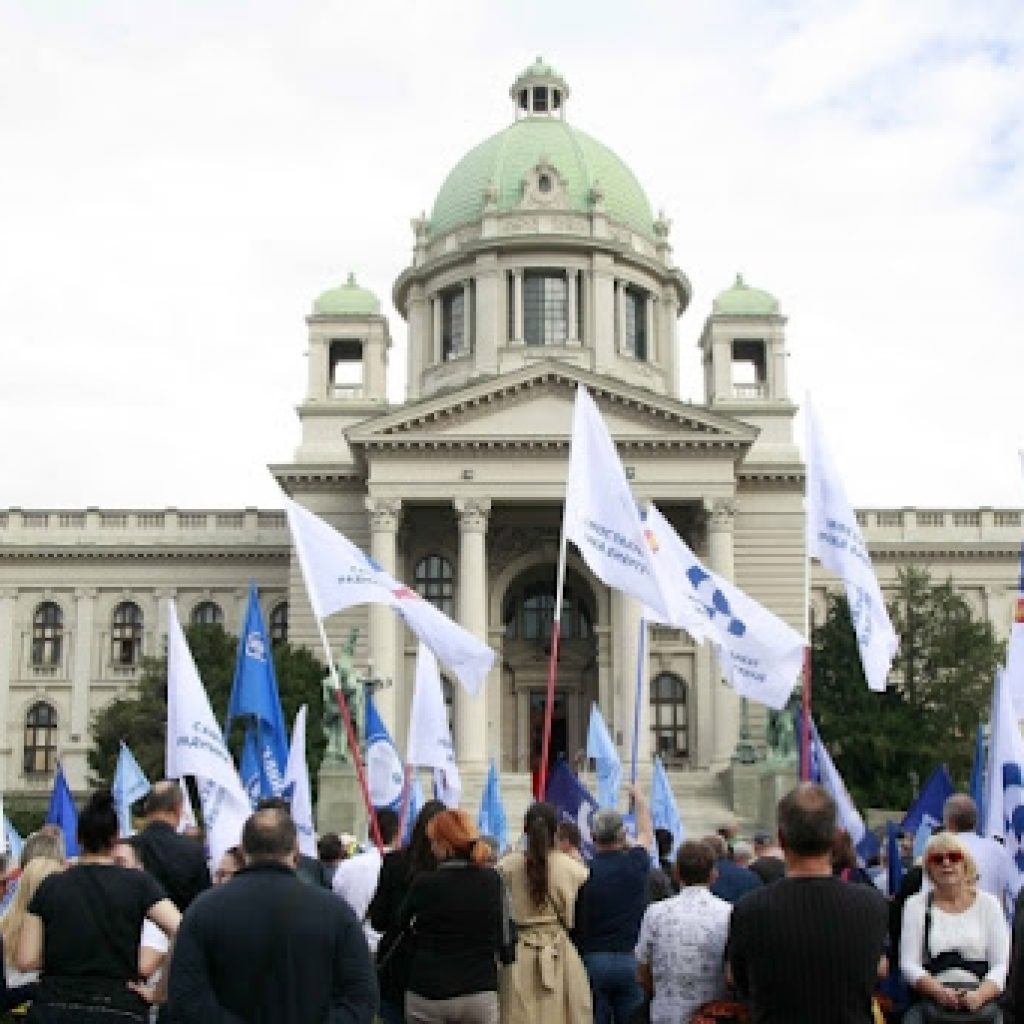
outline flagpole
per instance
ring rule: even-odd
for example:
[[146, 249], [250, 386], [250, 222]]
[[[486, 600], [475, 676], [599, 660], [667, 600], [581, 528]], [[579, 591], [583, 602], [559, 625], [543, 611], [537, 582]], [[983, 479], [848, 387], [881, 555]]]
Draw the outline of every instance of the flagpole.
[[320, 618], [314, 615], [320, 637], [327, 657], [328, 669], [331, 678], [336, 699], [345, 726], [349, 749], [352, 754], [358, 780], [368, 815], [373, 839], [379, 851], [383, 852], [383, 844], [375, 809], [370, 798], [366, 774], [349, 708], [341, 686], [331, 649], [323, 622]]
[[635, 786], [637, 782], [637, 767], [638, 745], [640, 718], [643, 694], [643, 672], [647, 632], [645, 616], [641, 615], [639, 627], [639, 633], [633, 725], [631, 766], [631, 784]]
[[810, 781], [810, 729], [812, 698], [812, 620], [810, 600], [810, 581], [811, 567], [810, 540], [807, 529], [809, 518], [811, 487], [811, 450], [809, 441], [811, 426], [809, 413], [810, 405], [810, 395], [808, 390], [805, 394], [805, 446], [806, 450], [805, 473], [805, 548], [804, 571], [804, 609], [806, 645], [804, 655], [801, 702], [802, 707], [800, 747], [800, 781], [805, 782]]
[[566, 564], [566, 554], [567, 544], [563, 520], [561, 535], [555, 599], [554, 618], [552, 626], [551, 649], [548, 671], [546, 698], [538, 792], [537, 796], [541, 801], [545, 797], [548, 773], [551, 731], [557, 676], [557, 670], [560, 640], [560, 625]]

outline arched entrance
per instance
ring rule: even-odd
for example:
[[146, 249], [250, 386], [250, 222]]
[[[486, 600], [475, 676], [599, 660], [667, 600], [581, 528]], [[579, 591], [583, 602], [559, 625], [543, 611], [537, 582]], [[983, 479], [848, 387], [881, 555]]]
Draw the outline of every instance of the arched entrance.
[[[504, 770], [536, 772], [539, 767], [555, 599], [555, 565], [545, 563], [530, 567], [510, 582], [502, 599], [503, 645], [503, 700], [502, 717], [506, 730]], [[561, 618], [561, 638], [557, 685], [552, 722], [549, 764], [561, 755], [572, 761], [585, 745], [586, 723], [590, 702], [597, 699], [597, 603], [587, 581], [570, 567], [567, 571]]]

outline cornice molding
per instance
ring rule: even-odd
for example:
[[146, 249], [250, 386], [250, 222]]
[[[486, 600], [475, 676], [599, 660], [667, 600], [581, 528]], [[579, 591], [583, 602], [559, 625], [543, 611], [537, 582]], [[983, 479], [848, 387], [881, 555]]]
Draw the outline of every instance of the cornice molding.
[[291, 547], [278, 545], [265, 548], [232, 548], [221, 545], [205, 548], [199, 547], [179, 548], [168, 542], [167, 546], [158, 548], [42, 547], [34, 546], [16, 547], [6, 547], [0, 550], [0, 562], [49, 561], [187, 561], [254, 561], [287, 562], [291, 556]]

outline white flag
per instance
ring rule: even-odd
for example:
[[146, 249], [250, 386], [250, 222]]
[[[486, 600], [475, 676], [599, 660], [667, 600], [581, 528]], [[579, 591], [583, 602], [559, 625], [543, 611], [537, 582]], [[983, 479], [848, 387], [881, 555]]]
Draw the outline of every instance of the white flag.
[[334, 528], [295, 502], [287, 501], [287, 512], [289, 525], [314, 614], [320, 620], [351, 606], [368, 603], [384, 604], [395, 609], [413, 633], [425, 643], [471, 694], [477, 694], [494, 662], [495, 654], [484, 642], [450, 619], [432, 604], [390, 575]]
[[576, 396], [564, 511], [564, 536], [576, 544], [586, 564], [605, 584], [636, 597], [660, 619], [667, 619], [669, 612], [654, 569], [639, 510], [631, 492], [614, 444], [595, 404], [584, 386], [578, 385]]
[[291, 814], [297, 828], [299, 849], [301, 853], [311, 857], [317, 857], [317, 851], [312, 809], [310, 781], [306, 756], [306, 734], [307, 704], [299, 708], [294, 721], [288, 757], [283, 780], [285, 793], [289, 795]]
[[645, 617], [650, 621], [684, 630], [699, 644], [714, 634], [705, 605], [695, 589], [685, 584], [684, 570], [696, 561], [692, 552], [657, 508], [651, 504], [644, 518], [645, 535], [652, 553], [654, 566], [669, 614], [663, 618], [650, 609], [645, 609]]
[[1006, 673], [999, 671], [996, 679], [992, 711], [987, 791], [985, 800], [986, 818], [984, 835], [1004, 839], [1004, 847], [1012, 860], [1016, 876], [1011, 885], [1012, 894], [1016, 895], [1024, 878], [1024, 742], [1014, 708]]
[[180, 778], [190, 774], [196, 777], [201, 800], [208, 848], [215, 865], [227, 850], [240, 842], [242, 827], [251, 813], [251, 806], [221, 732], [217, 724], [177, 617], [175, 602], [169, 602], [168, 636], [166, 773], [168, 778]]
[[808, 557], [817, 557], [822, 565], [843, 579], [865, 676], [871, 689], [882, 693], [886, 687], [886, 677], [898, 647], [898, 640], [889, 618], [869, 554], [854, 513], [832, 461], [816, 414], [809, 402], [805, 406], [808, 484], [806, 518]]
[[846, 831], [855, 847], [859, 845], [866, 835], [866, 827], [862, 817], [856, 808], [841, 776], [819, 735], [816, 725], [812, 719], [811, 724], [813, 752], [812, 757], [816, 759], [820, 783], [829, 793], [835, 801], [838, 825]]
[[1024, 596], [1019, 596], [1015, 604], [1014, 620], [1011, 625], [1007, 653], [1005, 674], [1013, 705], [1015, 716], [1018, 721], [1024, 718]]
[[803, 637], [783, 621], [729, 582], [706, 569], [655, 506], [650, 505], [645, 521], [653, 542], [663, 578], [674, 579], [685, 603], [696, 600], [702, 608], [708, 635], [715, 649], [723, 676], [737, 693], [778, 710], [787, 704], [802, 669], [805, 643]]
[[449, 807], [457, 807], [461, 794], [461, 782], [454, 754], [437, 663], [429, 648], [421, 642], [418, 652], [414, 689], [410, 715], [407, 764], [413, 767], [429, 767], [434, 769], [434, 779], [439, 798]]
[[179, 785], [182, 796], [182, 812], [177, 831], [183, 833], [189, 828], [198, 828], [197, 821], [186, 782], [184, 778], [179, 778]]

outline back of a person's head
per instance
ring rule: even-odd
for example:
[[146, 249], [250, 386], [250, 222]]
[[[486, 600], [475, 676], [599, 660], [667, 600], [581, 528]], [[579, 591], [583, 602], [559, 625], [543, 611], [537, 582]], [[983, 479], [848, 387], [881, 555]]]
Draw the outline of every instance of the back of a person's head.
[[955, 793], [946, 800], [943, 809], [943, 823], [950, 832], [975, 832], [977, 825], [978, 816], [977, 805], [967, 793]]
[[833, 839], [832, 850], [833, 867], [843, 870], [852, 870], [858, 866], [858, 859], [850, 834], [843, 828], [836, 828]]
[[400, 824], [400, 818], [397, 812], [387, 807], [376, 809], [376, 817], [382, 843], [387, 846], [393, 845], [399, 832]]
[[179, 816], [183, 808], [183, 797], [179, 783], [171, 780], [161, 780], [154, 785], [145, 798], [143, 805], [143, 813], [146, 817], [163, 816]]
[[701, 842], [705, 843], [712, 851], [715, 857], [716, 861], [727, 859], [729, 852], [728, 845], [723, 837], [719, 832], [702, 837]]
[[687, 841], [681, 844], [676, 854], [676, 869], [681, 883], [685, 885], [704, 885], [710, 882], [715, 865], [716, 857], [715, 852], [706, 841]]
[[559, 841], [567, 844], [576, 850], [581, 850], [582, 846], [582, 838], [581, 831], [575, 822], [566, 819], [559, 822], [556, 831], [556, 836]]
[[536, 905], [542, 906], [548, 898], [548, 858], [554, 844], [558, 818], [556, 807], [548, 803], [538, 802], [531, 805], [527, 810], [524, 821], [524, 829], [527, 841], [525, 858], [526, 862], [527, 888], [531, 898]]
[[408, 876], [410, 880], [422, 873], [432, 871], [437, 868], [437, 861], [432, 849], [428, 835], [428, 827], [435, 816], [446, 808], [440, 800], [432, 799], [424, 803], [418, 814], [412, 830], [407, 850]]
[[59, 827], [52, 825], [45, 825], [39, 830], [28, 836], [20, 857], [20, 866], [23, 871], [35, 858], [43, 858], [62, 863], [66, 862], [66, 845], [63, 833]]
[[671, 854], [674, 843], [674, 836], [670, 829], [659, 827], [654, 830], [657, 852], [659, 859], [663, 860], [668, 858]]
[[434, 845], [442, 849], [448, 857], [464, 858], [472, 864], [479, 866], [487, 863], [490, 858], [490, 846], [481, 840], [478, 830], [469, 815], [459, 808], [445, 810], [436, 815], [427, 828], [428, 836]]
[[346, 854], [338, 834], [333, 831], [322, 835], [317, 842], [318, 859], [323, 863], [334, 863], [343, 859]]
[[268, 808], [255, 811], [247, 820], [243, 828], [242, 837], [242, 848], [249, 863], [274, 862], [283, 862], [297, 851], [297, 832], [293, 819], [289, 813], [278, 808]]
[[114, 801], [110, 790], [102, 789], [93, 792], [78, 817], [77, 835], [81, 851], [87, 854], [104, 854], [111, 850], [117, 839], [119, 832], [119, 826]]
[[754, 856], [753, 846], [748, 842], [744, 840], [739, 840], [734, 843], [733, 850], [733, 858], [735, 862], [741, 866], [747, 866], [753, 860]]
[[782, 798], [778, 805], [778, 825], [780, 837], [784, 850], [800, 857], [812, 857], [831, 854], [836, 828], [836, 805], [829, 793], [820, 785], [808, 782], [799, 784]]

